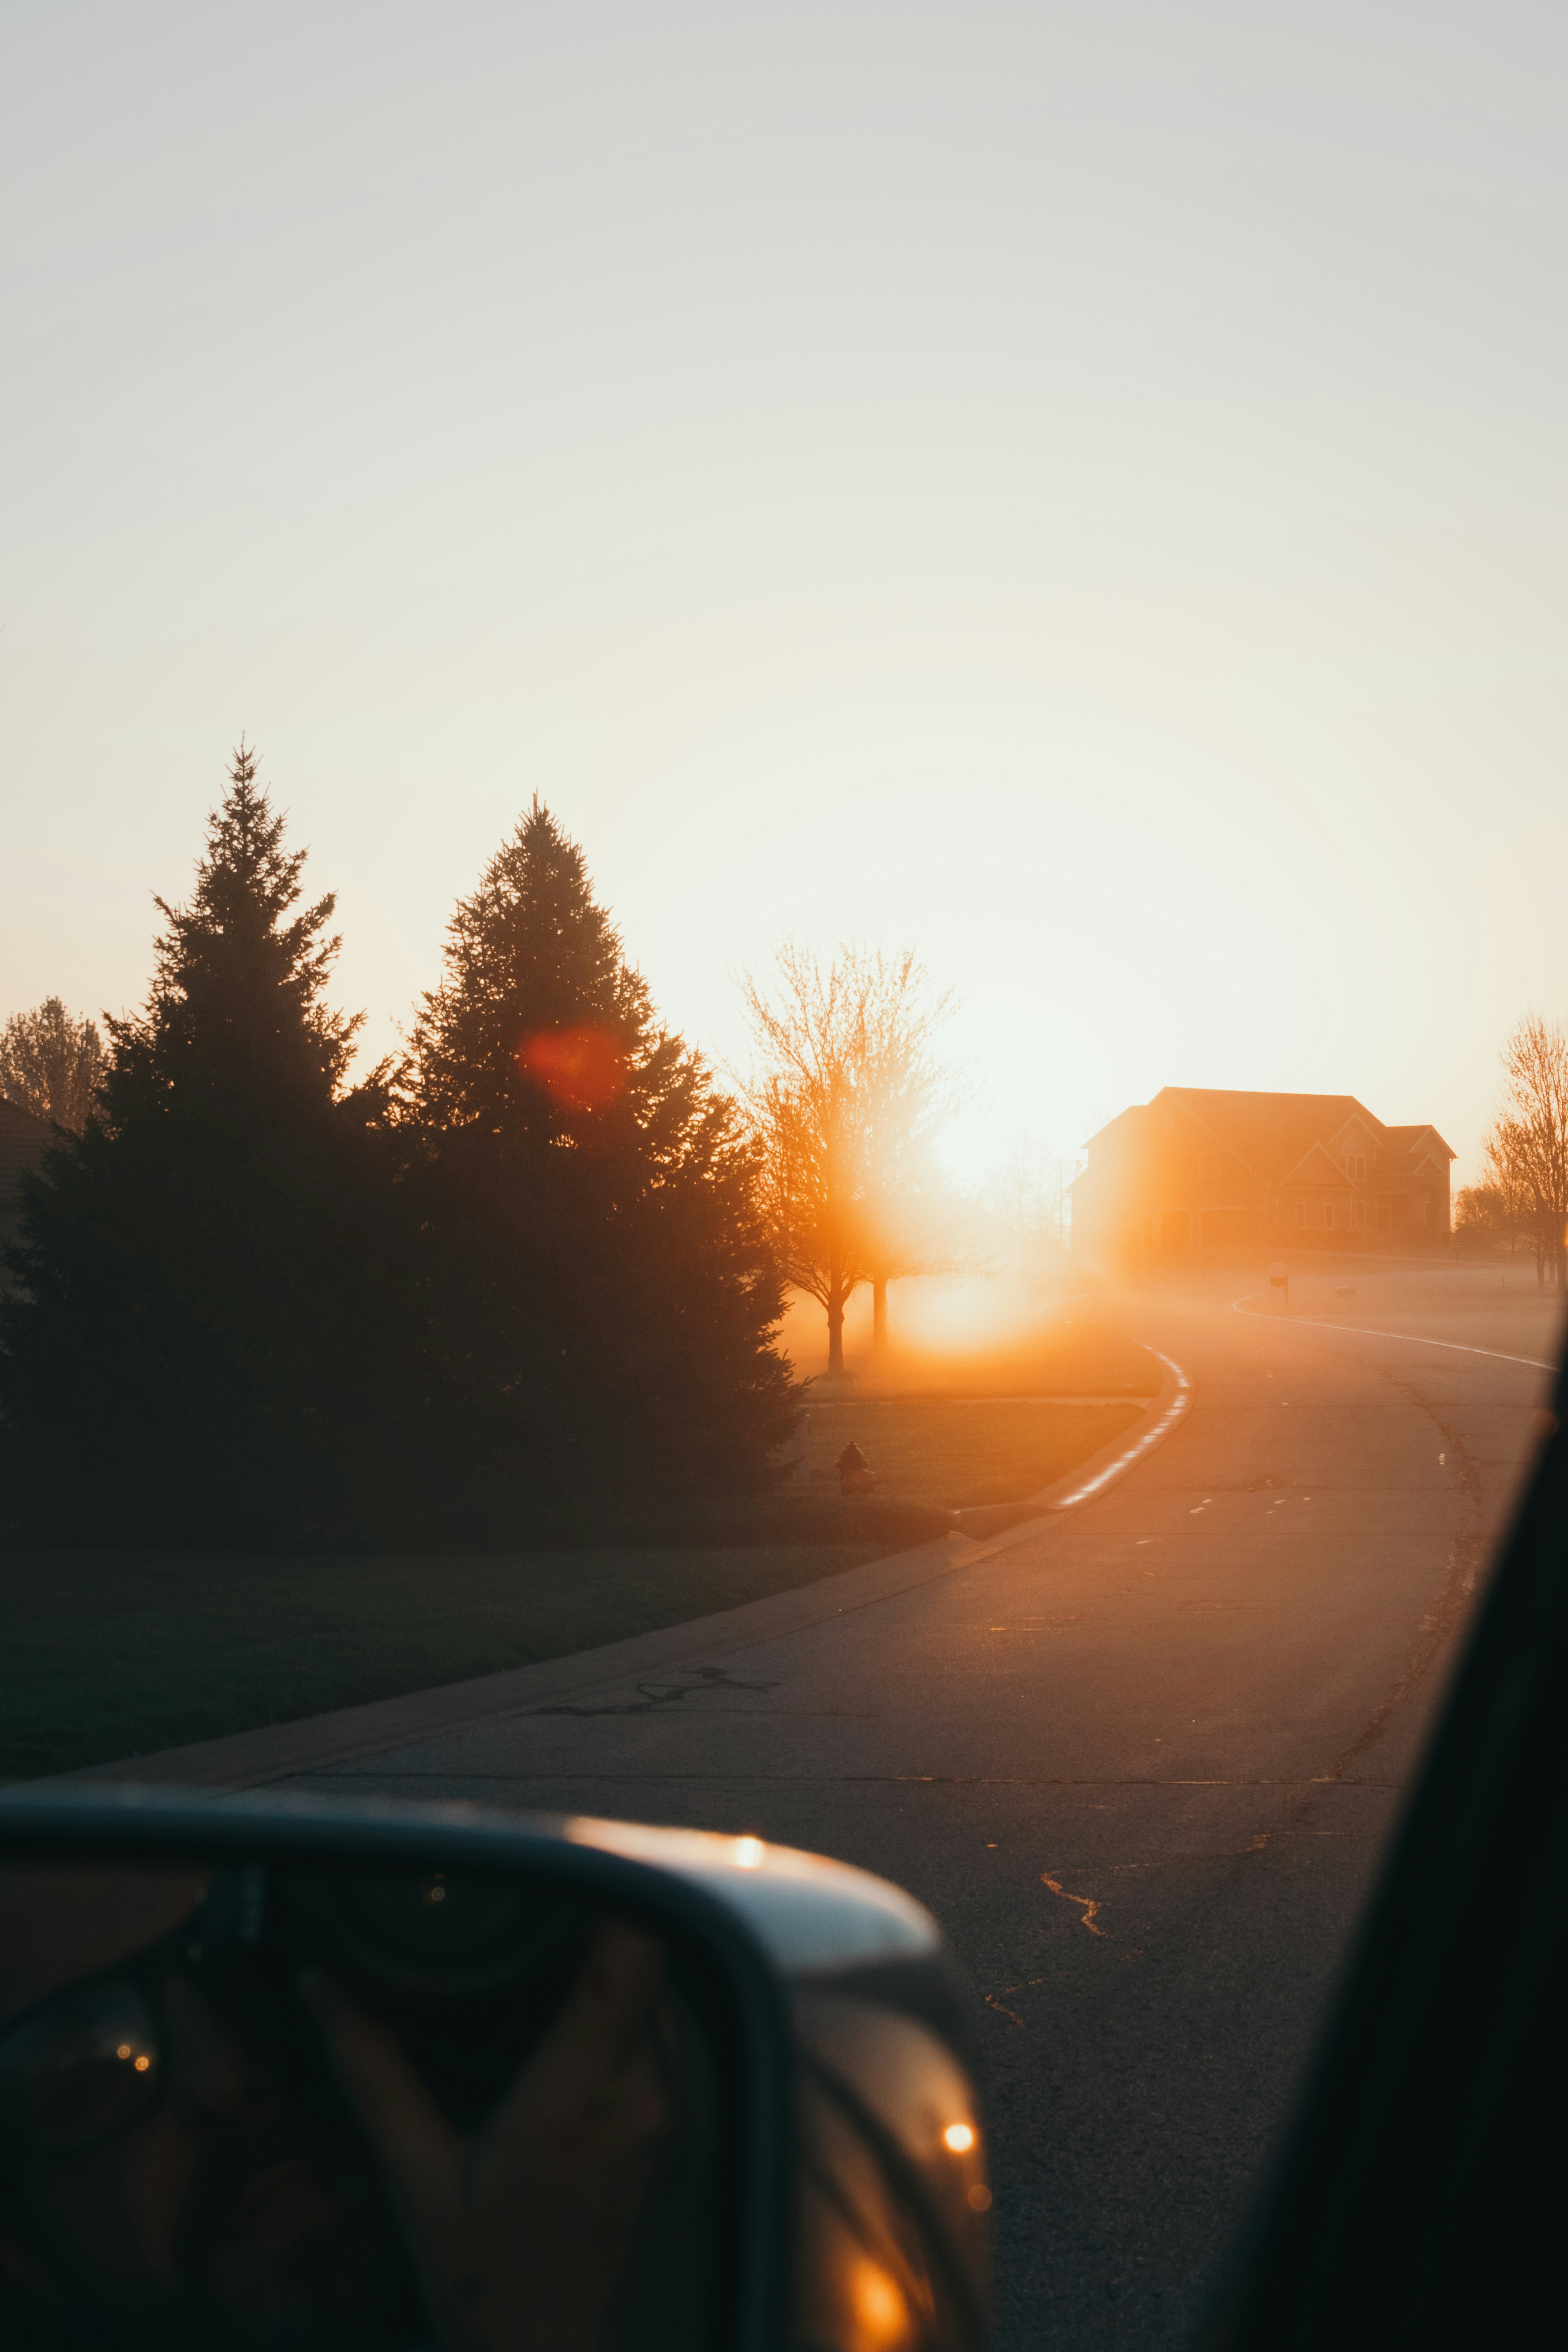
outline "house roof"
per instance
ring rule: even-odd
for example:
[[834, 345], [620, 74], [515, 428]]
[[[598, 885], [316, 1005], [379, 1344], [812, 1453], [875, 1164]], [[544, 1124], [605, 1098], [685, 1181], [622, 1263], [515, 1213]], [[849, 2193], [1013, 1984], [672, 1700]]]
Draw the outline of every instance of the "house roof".
[[1458, 1156], [1435, 1128], [1429, 1125], [1390, 1127], [1384, 1131], [1391, 1143], [1412, 1153], [1430, 1138], [1430, 1143], [1451, 1160]]
[[1327, 1147], [1352, 1122], [1360, 1122], [1372, 1139], [1410, 1155], [1429, 1141], [1451, 1160], [1455, 1155], [1431, 1126], [1386, 1127], [1356, 1097], [1347, 1095], [1213, 1089], [1167, 1087], [1144, 1106], [1131, 1106], [1100, 1129], [1094, 1142], [1129, 1119], [1142, 1118], [1163, 1106], [1182, 1110], [1199, 1122], [1220, 1148], [1242, 1160], [1260, 1180], [1277, 1186], [1289, 1181], [1323, 1181], [1326, 1176], [1300, 1172], [1314, 1147]]
[[1314, 1142], [1296, 1165], [1287, 1172], [1284, 1181], [1290, 1183], [1318, 1187], [1330, 1186], [1344, 1187], [1349, 1182], [1345, 1173], [1322, 1142]]
[[1382, 1133], [1382, 1125], [1357, 1098], [1347, 1095], [1322, 1095], [1166, 1087], [1148, 1108], [1168, 1102], [1179, 1106], [1203, 1123], [1219, 1144], [1244, 1160], [1261, 1179], [1276, 1183], [1284, 1181], [1316, 1144], [1325, 1143], [1352, 1119], [1359, 1118], [1375, 1136]]

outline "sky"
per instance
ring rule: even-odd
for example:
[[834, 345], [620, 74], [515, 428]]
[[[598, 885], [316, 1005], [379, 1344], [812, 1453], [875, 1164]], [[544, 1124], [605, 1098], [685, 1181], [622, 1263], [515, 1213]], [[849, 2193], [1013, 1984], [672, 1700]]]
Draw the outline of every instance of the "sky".
[[242, 730], [342, 926], [338, 992], [379, 1054], [437, 974], [445, 920], [536, 791], [577, 840], [664, 1016], [724, 1063], [743, 1052], [733, 976], [785, 938], [914, 947], [958, 1001], [949, 1044], [975, 1090], [952, 1152], [973, 1173], [1019, 1129], [1068, 1149], [1163, 1084], [1351, 1091], [1389, 1122], [1434, 1121], [1472, 1176], [1507, 1032], [1528, 1008], [1568, 1020], [1565, 416], [1568, 413], [1568, 16], [1552, 5], [1180, 0], [523, 5], [0, 0], [0, 1015], [55, 994], [89, 1013], [142, 997], [159, 893], [179, 898]]

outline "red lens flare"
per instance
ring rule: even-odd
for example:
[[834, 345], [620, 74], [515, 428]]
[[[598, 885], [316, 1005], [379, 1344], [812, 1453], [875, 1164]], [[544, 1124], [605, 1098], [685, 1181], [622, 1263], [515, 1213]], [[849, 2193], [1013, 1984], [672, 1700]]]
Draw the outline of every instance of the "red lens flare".
[[572, 1111], [597, 1111], [612, 1104], [623, 1090], [628, 1075], [625, 1054], [609, 1032], [593, 1024], [584, 1024], [562, 1030], [540, 1031], [524, 1039], [516, 1055], [520, 1068], [544, 1087], [557, 1106]]

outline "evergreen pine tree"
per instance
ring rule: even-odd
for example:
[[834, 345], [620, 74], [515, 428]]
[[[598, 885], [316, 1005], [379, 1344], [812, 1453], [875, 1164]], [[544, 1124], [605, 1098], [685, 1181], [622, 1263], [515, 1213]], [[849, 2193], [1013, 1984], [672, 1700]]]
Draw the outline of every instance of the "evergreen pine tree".
[[477, 1129], [505, 1138], [511, 1148], [550, 1143], [566, 1129], [573, 1113], [570, 1081], [528, 1066], [527, 1043], [593, 1028], [610, 1049], [600, 1093], [616, 1092], [619, 1061], [640, 1087], [655, 1025], [646, 985], [624, 962], [621, 944], [606, 913], [594, 902], [583, 853], [563, 835], [536, 797], [514, 834], [488, 866], [474, 896], [459, 903], [448, 925], [443, 985], [424, 998], [414, 1033], [415, 1097], [421, 1119], [431, 1130]]
[[154, 900], [165, 922], [145, 1010], [110, 1023], [110, 1064], [84, 1135], [55, 1150], [25, 1188], [21, 1242], [8, 1255], [16, 1290], [0, 1318], [5, 1494], [17, 1523], [34, 1534], [246, 1546], [342, 1536], [376, 1508], [381, 1463], [397, 1455], [393, 1332], [400, 1318], [395, 1256], [386, 1214], [389, 1167], [376, 1128], [377, 1087], [342, 1093], [356, 1021], [331, 1010], [324, 995], [339, 940], [329, 933], [333, 898], [300, 905], [304, 853], [284, 847], [285, 821], [257, 782], [257, 756], [241, 743], [186, 906]]
[[755, 1159], [732, 1105], [716, 1091], [700, 1057], [662, 1027], [606, 912], [595, 902], [583, 856], [536, 800], [450, 923], [443, 984], [425, 999], [414, 1031], [407, 1094], [429, 1165], [429, 1220], [447, 1398], [458, 1398], [471, 1484], [499, 1527], [541, 1498], [622, 1511], [634, 1497], [733, 1491], [763, 1483], [767, 1451], [787, 1433], [795, 1410], [787, 1369], [771, 1346], [783, 1301], [754, 1202]]

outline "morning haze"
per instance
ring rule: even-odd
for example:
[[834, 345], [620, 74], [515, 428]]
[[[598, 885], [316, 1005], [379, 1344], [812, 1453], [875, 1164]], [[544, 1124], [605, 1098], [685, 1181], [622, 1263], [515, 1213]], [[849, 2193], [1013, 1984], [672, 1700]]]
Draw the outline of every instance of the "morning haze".
[[1065, 1146], [1161, 1084], [1355, 1088], [1400, 1118], [1442, 1113], [1467, 1177], [1491, 1103], [1498, 1040], [1563, 986], [1552, 896], [1561, 845], [1562, 343], [1563, 166], [1543, 108], [1562, 61], [1549, 13], [1337, 9], [1289, 26], [1237, 8], [805, 12], [738, 23], [723, 10], [591, 8], [558, 21], [472, 7], [448, 41], [413, 9], [273, 11], [263, 41], [241, 11], [68, 6], [7, 12], [8, 505], [1, 647], [8, 835], [0, 999], [122, 1007], [141, 992], [150, 890], [187, 856], [190, 815], [242, 725], [343, 903], [343, 987], [379, 1051], [432, 971], [444, 911], [533, 788], [560, 806], [670, 1016], [727, 1055], [739, 1041], [726, 968], [783, 935], [915, 939], [961, 988], [960, 1045], [984, 1088], [960, 1150], [976, 1168], [1022, 1113]]
[[[164, 2346], [806, 2346], [831, 2352], [1232, 2352], [1455, 2340], [1454, 2272], [1481, 2282], [1465, 2339], [1507, 2338], [1555, 2239], [1533, 2139], [1561, 1968], [1560, 1620], [1568, 1479], [1558, 1364], [1568, 1262], [1565, 343], [1562, 11], [1337, 0], [1307, 11], [1204, 0], [535, 5], [11, 0], [0, 11], [0, 2339]], [[1211, 2300], [1359, 1949], [1367, 1993], [1283, 2198], [1278, 2305]], [[195, 1794], [175, 1872], [165, 1808], [151, 1869], [128, 1784]], [[1356, 2231], [1375, 2292], [1344, 2288]], [[1508, 1933], [1469, 1890], [1509, 1886]]]

